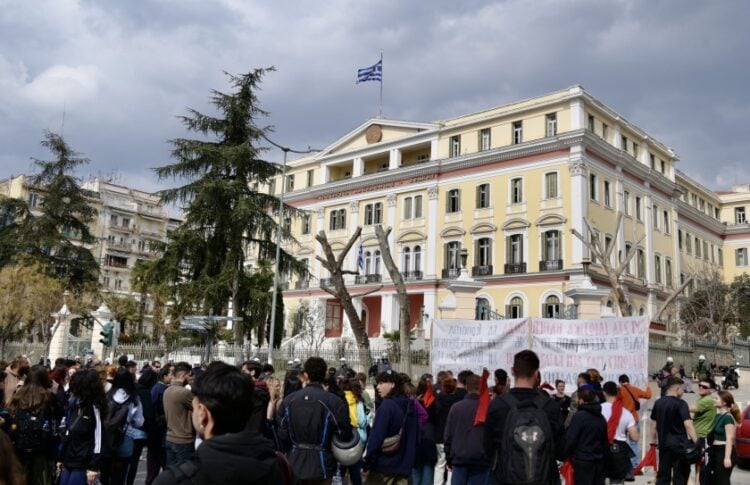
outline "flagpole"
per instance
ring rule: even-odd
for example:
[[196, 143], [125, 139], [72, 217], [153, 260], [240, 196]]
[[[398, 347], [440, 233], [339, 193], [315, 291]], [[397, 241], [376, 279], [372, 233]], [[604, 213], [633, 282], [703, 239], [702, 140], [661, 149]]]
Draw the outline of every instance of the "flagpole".
[[381, 50], [381, 53], [380, 61], [381, 67], [380, 91], [379, 104], [379, 117], [382, 118], [382, 107], [383, 87], [382, 72], [383, 66], [382, 61], [383, 63], [383, 55]]

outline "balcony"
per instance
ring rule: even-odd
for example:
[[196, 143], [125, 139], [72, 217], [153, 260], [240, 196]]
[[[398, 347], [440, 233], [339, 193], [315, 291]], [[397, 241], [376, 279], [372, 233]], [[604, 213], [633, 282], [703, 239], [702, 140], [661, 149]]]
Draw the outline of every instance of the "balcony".
[[422, 280], [423, 278], [423, 272], [421, 271], [406, 271], [402, 273], [402, 277], [403, 277], [405, 281], [409, 281]]
[[361, 284], [380, 283], [382, 280], [382, 274], [367, 274], [365, 275], [356, 275], [355, 280], [355, 284]]
[[117, 250], [121, 251], [130, 252], [132, 249], [132, 244], [128, 243], [123, 243], [111, 242], [112, 241], [108, 242], [108, 247]]
[[472, 266], [472, 277], [483, 276], [489, 276], [493, 274], [493, 265], [481, 265], [477, 266]]
[[308, 289], [309, 287], [309, 280], [305, 279], [303, 280], [297, 280], [295, 284], [295, 289], [299, 290], [304, 289]]
[[444, 268], [442, 271], [442, 278], [447, 279], [454, 279], [459, 277], [461, 270], [460, 268]]
[[527, 269], [526, 268], [526, 263], [504, 264], [504, 274], [519, 274], [526, 273]]
[[554, 259], [552, 260], [541, 260], [539, 263], [539, 272], [552, 271], [558, 271], [563, 269], [563, 259]]
[[334, 283], [333, 278], [321, 278], [319, 281], [320, 286], [323, 287], [323, 286], [330, 287], [334, 286]]
[[129, 225], [124, 226], [120, 225], [114, 225], [114, 224], [109, 226], [110, 231], [114, 231], [119, 232], [126, 233], [130, 234], [133, 230], [133, 227]]

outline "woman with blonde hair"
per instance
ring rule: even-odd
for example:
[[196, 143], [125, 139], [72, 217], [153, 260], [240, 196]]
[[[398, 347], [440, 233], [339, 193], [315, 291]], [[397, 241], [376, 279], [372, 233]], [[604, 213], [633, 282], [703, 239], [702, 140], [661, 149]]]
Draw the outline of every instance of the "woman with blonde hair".
[[714, 401], [717, 409], [717, 413], [712, 429], [714, 440], [711, 449], [711, 454], [713, 466], [711, 483], [715, 485], [730, 485], [732, 471], [736, 463], [736, 453], [735, 448], [737, 427], [741, 420], [741, 412], [730, 391], [719, 391]]

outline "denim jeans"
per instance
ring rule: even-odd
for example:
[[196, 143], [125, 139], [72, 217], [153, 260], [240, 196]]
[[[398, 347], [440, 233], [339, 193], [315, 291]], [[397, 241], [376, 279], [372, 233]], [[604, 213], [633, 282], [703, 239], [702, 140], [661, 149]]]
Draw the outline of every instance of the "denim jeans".
[[167, 441], [167, 466], [177, 466], [188, 461], [194, 452], [194, 443], [178, 444]]
[[434, 473], [434, 465], [428, 464], [425, 464], [412, 468], [412, 478], [411, 485], [433, 485]]
[[453, 469], [451, 485], [487, 485], [489, 482], [489, 473], [490, 471], [488, 467], [468, 467], [454, 466]]
[[[635, 456], [631, 457], [631, 461], [633, 468], [637, 467], [640, 463], [641, 459], [640, 444], [640, 440], [633, 441], [627, 436], [627, 441], [633, 451]], [[636, 428], [640, 439], [640, 432], [641, 430], [640, 421], [636, 421]]]

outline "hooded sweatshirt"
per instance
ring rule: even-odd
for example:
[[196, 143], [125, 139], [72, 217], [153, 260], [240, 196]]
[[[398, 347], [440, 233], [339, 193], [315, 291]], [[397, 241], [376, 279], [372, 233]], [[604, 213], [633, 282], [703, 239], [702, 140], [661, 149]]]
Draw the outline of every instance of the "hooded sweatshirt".
[[224, 485], [260, 483], [269, 485], [283, 483], [280, 466], [271, 442], [261, 436], [257, 432], [245, 430], [239, 433], [227, 433], [204, 441], [190, 460], [179, 467], [169, 467], [162, 472], [153, 483], [157, 485], [166, 485], [177, 484]]
[[578, 411], [572, 418], [566, 437], [565, 456], [575, 460], [597, 462], [603, 460], [609, 447], [607, 432], [607, 423], [601, 412], [601, 405], [597, 403], [588, 403], [579, 407]]

